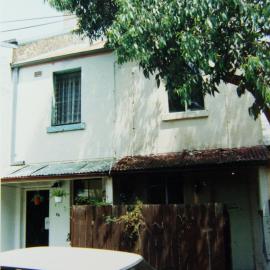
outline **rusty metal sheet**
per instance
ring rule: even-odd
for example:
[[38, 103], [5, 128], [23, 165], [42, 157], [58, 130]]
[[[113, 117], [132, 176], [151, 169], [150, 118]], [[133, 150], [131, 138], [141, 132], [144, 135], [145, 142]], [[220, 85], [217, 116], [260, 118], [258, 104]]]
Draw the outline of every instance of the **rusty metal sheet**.
[[200, 165], [209, 165], [228, 164], [237, 163], [235, 164], [253, 162], [261, 163], [270, 161], [270, 152], [266, 146], [252, 146], [254, 147], [230, 148], [225, 148], [201, 150], [195, 150], [191, 151], [185, 150], [181, 152], [171, 153], [158, 154], [146, 156], [131, 156], [125, 157], [119, 160], [112, 168], [112, 172], [137, 171], [141, 170], [156, 169], [179, 168], [190, 167]]

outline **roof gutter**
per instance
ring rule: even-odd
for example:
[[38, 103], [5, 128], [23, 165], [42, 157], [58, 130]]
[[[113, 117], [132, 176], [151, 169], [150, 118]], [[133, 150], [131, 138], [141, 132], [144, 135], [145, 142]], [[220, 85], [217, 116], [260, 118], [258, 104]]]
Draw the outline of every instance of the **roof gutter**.
[[12, 177], [11, 176], [7, 177], [3, 177], [0, 179], [2, 183], [21, 183], [32, 182], [41, 181], [64, 180], [66, 180], [87, 179], [95, 177], [100, 177], [107, 176], [110, 174], [106, 171], [102, 172], [96, 172], [73, 174], [68, 174], [50, 175], [32, 176]]
[[18, 45], [6, 42], [0, 42], [0, 47], [11, 48], [18, 48]]
[[57, 61], [64, 60], [72, 58], [75, 58], [83, 56], [88, 56], [101, 54], [108, 53], [112, 52], [113, 50], [106, 48], [99, 48], [97, 49], [84, 51], [66, 54], [67, 55], [61, 55], [45, 58], [38, 59], [34, 60], [18, 62], [15, 62], [11, 64], [11, 68], [15, 68], [26, 67], [35, 65], [44, 64]]

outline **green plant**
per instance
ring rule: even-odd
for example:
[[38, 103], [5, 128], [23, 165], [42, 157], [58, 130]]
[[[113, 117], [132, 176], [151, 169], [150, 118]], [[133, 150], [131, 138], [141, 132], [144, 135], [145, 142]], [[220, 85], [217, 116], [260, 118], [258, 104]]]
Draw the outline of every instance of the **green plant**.
[[77, 196], [74, 201], [75, 201], [76, 206], [77, 205], [85, 205], [102, 206], [109, 205], [109, 203], [108, 203], [103, 200], [99, 198], [93, 198], [85, 196]]
[[53, 189], [51, 193], [52, 197], [65, 197], [67, 194], [68, 193], [64, 190], [60, 188], [56, 188], [54, 189]]
[[106, 222], [109, 223], [113, 223], [124, 224], [124, 226], [125, 232], [129, 239], [136, 240], [140, 237], [139, 236], [141, 228], [145, 225], [144, 218], [142, 214], [142, 209], [143, 205], [142, 201], [138, 200], [136, 200], [135, 204], [131, 206], [129, 210], [123, 215], [122, 214], [119, 218], [107, 216], [106, 218]]

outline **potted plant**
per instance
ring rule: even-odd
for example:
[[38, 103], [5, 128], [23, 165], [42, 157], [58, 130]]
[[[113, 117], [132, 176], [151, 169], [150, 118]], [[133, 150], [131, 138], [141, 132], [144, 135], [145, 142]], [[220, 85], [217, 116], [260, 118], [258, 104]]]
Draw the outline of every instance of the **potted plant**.
[[64, 196], [65, 197], [67, 195], [66, 191], [60, 188], [56, 188], [52, 190], [52, 197], [54, 197], [55, 203], [61, 203]]

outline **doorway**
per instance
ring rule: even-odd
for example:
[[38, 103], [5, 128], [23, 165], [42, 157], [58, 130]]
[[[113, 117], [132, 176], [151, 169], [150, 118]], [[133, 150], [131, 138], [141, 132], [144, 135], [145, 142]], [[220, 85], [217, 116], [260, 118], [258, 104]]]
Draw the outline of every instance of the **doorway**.
[[26, 247], [44, 246], [48, 246], [49, 238], [48, 218], [49, 216], [49, 190], [41, 190], [37, 191], [27, 191], [26, 194]]

